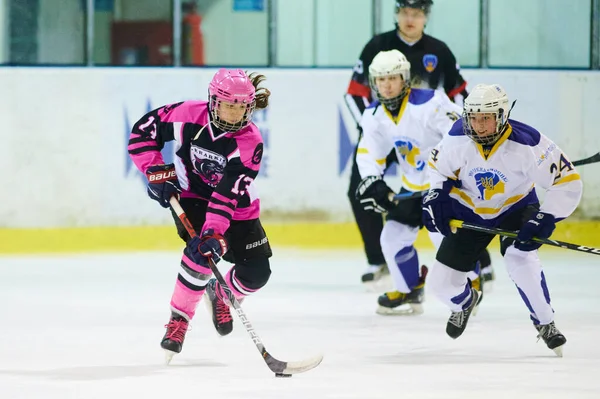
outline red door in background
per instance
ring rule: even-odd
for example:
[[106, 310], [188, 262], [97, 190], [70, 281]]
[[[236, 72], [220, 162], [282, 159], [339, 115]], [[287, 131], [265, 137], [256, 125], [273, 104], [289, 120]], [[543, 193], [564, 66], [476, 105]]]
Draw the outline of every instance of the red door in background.
[[183, 18], [182, 41], [182, 63], [185, 65], [204, 65], [204, 58], [203, 37], [201, 29], [201, 23], [202, 19], [200, 15], [196, 12], [195, 8], [194, 8], [186, 12]]
[[116, 65], [172, 65], [173, 28], [171, 22], [157, 21], [121, 21], [112, 23], [111, 32], [111, 64]]

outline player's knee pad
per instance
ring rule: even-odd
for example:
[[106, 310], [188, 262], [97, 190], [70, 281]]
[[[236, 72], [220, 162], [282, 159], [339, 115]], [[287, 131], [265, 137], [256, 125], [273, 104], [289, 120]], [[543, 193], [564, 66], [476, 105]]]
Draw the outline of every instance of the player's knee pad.
[[464, 289], [464, 286], [467, 282], [467, 273], [453, 269], [438, 261], [435, 261], [429, 271], [427, 278], [427, 287], [438, 296], [445, 297], [449, 295], [455, 295], [456, 292]]
[[242, 262], [235, 264], [234, 268], [236, 277], [242, 284], [250, 289], [255, 290], [262, 288], [269, 280], [271, 274], [269, 258], [264, 257], [259, 257], [255, 258], [247, 259]]
[[389, 219], [384, 225], [380, 238], [380, 242], [383, 252], [390, 251], [396, 253], [401, 249], [407, 247], [412, 246], [416, 240], [419, 228], [409, 226]]
[[521, 251], [512, 245], [505, 251], [504, 258], [508, 273], [512, 276], [514, 272], [529, 270], [535, 270], [536, 272], [541, 269], [541, 263], [537, 251]]

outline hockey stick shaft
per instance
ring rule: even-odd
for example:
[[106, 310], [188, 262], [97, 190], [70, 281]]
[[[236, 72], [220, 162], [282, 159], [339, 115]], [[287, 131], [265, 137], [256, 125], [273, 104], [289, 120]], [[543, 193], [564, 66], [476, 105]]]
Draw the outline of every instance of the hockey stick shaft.
[[572, 163], [575, 166], [579, 166], [593, 163], [600, 162], [600, 152], [595, 154], [594, 155], [584, 159], [577, 160]]
[[[497, 228], [487, 227], [473, 224], [459, 220], [454, 219], [450, 221], [450, 228], [461, 228], [480, 232], [508, 237], [512, 238], [516, 238], [518, 233], [514, 231], [505, 230]], [[600, 255], [600, 249], [581, 245], [554, 240], [534, 237], [532, 241], [543, 244], [577, 251], [596, 255]]]
[[[226, 294], [232, 306], [235, 310], [240, 320], [269, 368], [276, 373], [287, 373], [292, 374], [310, 370], [320, 364], [322, 357], [318, 357], [302, 362], [285, 362], [276, 359], [269, 354], [261, 340], [229, 286], [221, 273], [212, 258], [208, 258], [208, 263], [210, 268]], [[196, 232], [176, 197], [171, 197], [170, 202], [171, 207], [191, 237], [197, 236]]]

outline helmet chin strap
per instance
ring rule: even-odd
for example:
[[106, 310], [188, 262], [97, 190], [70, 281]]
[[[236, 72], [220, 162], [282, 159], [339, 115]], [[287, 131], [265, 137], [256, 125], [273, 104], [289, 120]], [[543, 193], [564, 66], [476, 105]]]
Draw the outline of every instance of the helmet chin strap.
[[506, 129], [507, 123], [508, 125], [508, 120], [510, 116], [510, 114], [515, 105], [517, 100], [515, 99], [512, 104], [507, 113], [506, 118], [506, 122], [503, 126], [502, 131], [501, 130], [500, 134], [503, 134]]
[[515, 105], [517, 101], [516, 99], [515, 99], [512, 104], [507, 114], [507, 120], [509, 119], [510, 115], [511, 112]]

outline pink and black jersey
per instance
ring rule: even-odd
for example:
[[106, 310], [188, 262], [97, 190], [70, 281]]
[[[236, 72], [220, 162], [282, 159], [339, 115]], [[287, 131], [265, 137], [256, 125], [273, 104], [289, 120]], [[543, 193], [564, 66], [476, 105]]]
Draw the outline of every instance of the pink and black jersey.
[[137, 168], [143, 173], [151, 166], [165, 163], [160, 152], [166, 142], [175, 140], [176, 144], [175, 168], [182, 190], [181, 196], [205, 199], [209, 202], [207, 210], [206, 222], [202, 229], [211, 228], [222, 235], [228, 228], [231, 220], [247, 220], [259, 218], [260, 202], [252, 187], [252, 183], [258, 174], [263, 154], [263, 142], [259, 129], [252, 123], [234, 133], [221, 131], [211, 124], [207, 101], [187, 101], [164, 106], [149, 112], [134, 125], [129, 142], [128, 151]]

